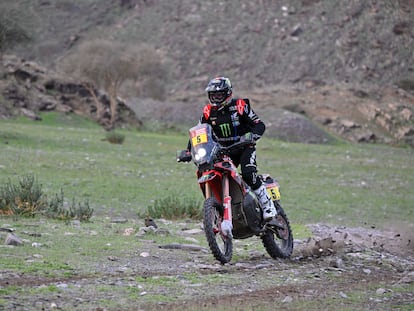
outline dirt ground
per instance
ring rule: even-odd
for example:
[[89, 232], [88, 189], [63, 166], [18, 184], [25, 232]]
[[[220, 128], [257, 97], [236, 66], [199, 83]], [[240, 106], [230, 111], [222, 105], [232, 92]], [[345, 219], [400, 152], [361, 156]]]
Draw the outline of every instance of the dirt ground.
[[[78, 274], [74, 277], [62, 278], [39, 278], [34, 275], [13, 273], [2, 270], [0, 281], [0, 287], [32, 288], [33, 292], [16, 290], [15, 294], [1, 297], [0, 310], [203, 310], [274, 310], [280, 308], [291, 310], [326, 310], [413, 310], [414, 294], [414, 237], [412, 228], [384, 231], [373, 228], [355, 228], [335, 227], [319, 224], [309, 226], [314, 236], [306, 240], [296, 240], [292, 257], [287, 260], [273, 260], [262, 250], [252, 251], [252, 245], [261, 241], [254, 238], [235, 241], [233, 259], [230, 264], [222, 265], [215, 261], [209, 250], [195, 242], [204, 238], [200, 225], [185, 223], [170, 235], [185, 236], [189, 240], [189, 244], [163, 244], [148, 240], [145, 233], [135, 233], [138, 240], [145, 241], [145, 247], [87, 263], [86, 271], [97, 271], [93, 274]], [[165, 234], [165, 228], [171, 227], [169, 222], [164, 222], [152, 234]], [[55, 292], [46, 290], [39, 295], [39, 288], [45, 288], [54, 284], [59, 290]], [[119, 290], [132, 287], [139, 292], [136, 296], [131, 296], [131, 291]], [[179, 282], [179, 286], [168, 286], [168, 278]], [[110, 306], [102, 302], [112, 300]], [[190, 274], [196, 279], [188, 280]], [[150, 296], [156, 297], [151, 300], [145, 299]], [[155, 282], [161, 278], [165, 282]], [[110, 291], [101, 290], [110, 287]]]

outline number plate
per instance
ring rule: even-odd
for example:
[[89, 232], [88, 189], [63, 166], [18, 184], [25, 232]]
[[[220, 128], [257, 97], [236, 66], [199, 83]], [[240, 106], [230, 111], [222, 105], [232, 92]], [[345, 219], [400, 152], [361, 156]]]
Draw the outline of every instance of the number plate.
[[207, 133], [206, 128], [202, 128], [191, 132], [191, 138], [192, 144], [194, 147], [200, 144], [208, 142], [207, 141]]
[[266, 184], [266, 188], [269, 195], [273, 201], [277, 201], [280, 200], [281, 196], [280, 194], [279, 187], [274, 183], [270, 184]]

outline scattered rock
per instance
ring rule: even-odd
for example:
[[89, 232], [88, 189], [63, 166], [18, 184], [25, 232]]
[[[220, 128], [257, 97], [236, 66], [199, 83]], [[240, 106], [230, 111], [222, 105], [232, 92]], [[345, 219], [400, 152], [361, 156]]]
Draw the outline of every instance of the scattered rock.
[[24, 116], [32, 120], [39, 121], [37, 120], [41, 120], [41, 119], [36, 113], [31, 110], [24, 108], [20, 108], [20, 110], [23, 116]]
[[173, 244], [160, 245], [159, 248], [166, 249], [181, 249], [193, 251], [197, 251], [208, 252], [209, 250], [204, 247], [197, 245], [191, 244], [187, 244], [171, 243]]
[[364, 273], [369, 275], [370, 273], [371, 275], [371, 270], [370, 269], [366, 269], [366, 268], [362, 270]]
[[152, 218], [148, 217], [146, 218], [145, 218], [144, 222], [145, 226], [149, 227], [151, 226], [155, 228], [158, 228], [155, 222]]
[[12, 232], [16, 230], [12, 228], [0, 228], [0, 231], [8, 232]]
[[199, 244], [200, 242], [195, 238], [189, 237], [185, 237], [185, 240], [188, 242], [195, 243]]
[[333, 259], [334, 260], [330, 261], [330, 264], [328, 264], [332, 267], [340, 269], [343, 269], [345, 266], [343, 261], [342, 258], [338, 258], [340, 257]]
[[403, 277], [396, 283], [399, 284], [414, 284], [414, 271], [410, 271], [412, 272], [405, 273], [404, 277]]
[[74, 228], [79, 229], [81, 226], [81, 221], [77, 219], [75, 219], [71, 221], [73, 229]]
[[186, 235], [195, 235], [200, 234], [204, 232], [202, 229], [198, 229], [197, 228], [193, 229], [183, 230], [182, 233]]
[[148, 226], [150, 227], [141, 227], [135, 236], [137, 237], [141, 237], [148, 233], [153, 233], [159, 235], [168, 235], [170, 234], [169, 230], [162, 228], [156, 228], [152, 226]]
[[387, 291], [387, 290], [383, 288], [380, 288], [376, 290], [376, 294], [378, 295], [382, 295], [386, 293]]
[[135, 230], [133, 229], [135, 228], [126, 228], [123, 233], [124, 236], [129, 236], [133, 234]]
[[298, 24], [294, 26], [290, 34], [292, 37], [296, 37], [300, 35], [303, 31], [303, 30], [300, 24]]
[[410, 31], [410, 23], [406, 21], [402, 21], [394, 25], [393, 29], [393, 33], [397, 35], [403, 35], [405, 33], [409, 33]]
[[345, 293], [341, 291], [339, 294], [341, 298], [348, 299], [348, 297]]
[[19, 237], [12, 233], [8, 233], [5, 239], [5, 245], [9, 245], [18, 246], [23, 245], [23, 242]]
[[115, 219], [111, 219], [111, 223], [117, 223], [124, 224], [128, 222], [129, 221], [125, 218], [113, 218]]

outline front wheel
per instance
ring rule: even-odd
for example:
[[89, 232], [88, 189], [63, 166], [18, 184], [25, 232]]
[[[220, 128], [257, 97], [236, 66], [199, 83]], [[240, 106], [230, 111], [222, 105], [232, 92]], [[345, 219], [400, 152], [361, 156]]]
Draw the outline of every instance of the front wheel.
[[232, 239], [228, 237], [223, 235], [221, 231], [221, 225], [223, 218], [223, 207], [215, 198], [211, 197], [206, 199], [204, 203], [204, 221], [203, 219], [205, 233], [209, 246], [215, 258], [223, 264], [230, 262], [232, 255]]
[[292, 253], [293, 249], [293, 238], [291, 229], [289, 221], [284, 211], [280, 205], [275, 202], [276, 207], [278, 212], [277, 219], [279, 223], [284, 227], [282, 228], [268, 227], [265, 233], [261, 238], [264, 246], [266, 250], [271, 257], [275, 259], [280, 258], [289, 258]]

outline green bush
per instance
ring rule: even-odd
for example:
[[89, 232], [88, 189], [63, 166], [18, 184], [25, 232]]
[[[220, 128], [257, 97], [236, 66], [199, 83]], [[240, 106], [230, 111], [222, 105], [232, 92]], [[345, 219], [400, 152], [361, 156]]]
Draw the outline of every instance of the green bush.
[[94, 212], [89, 206], [89, 202], [85, 202], [84, 204], [76, 203], [74, 199], [69, 207], [65, 208], [64, 205], [64, 195], [62, 189], [60, 195], [56, 194], [50, 201], [47, 200], [47, 196], [42, 192], [42, 187], [32, 175], [23, 176], [19, 181], [17, 186], [9, 180], [4, 187], [0, 187], [0, 215], [12, 216], [27, 216], [32, 217], [39, 214], [50, 218], [67, 220], [72, 219], [78, 219], [82, 221], [88, 221]]
[[414, 79], [410, 79], [406, 78], [408, 79], [402, 79], [396, 82], [396, 85], [400, 88], [406, 91], [411, 92], [409, 91], [413, 92], [414, 90]]
[[153, 205], [148, 207], [147, 210], [148, 215], [154, 218], [177, 219], [183, 218], [200, 219], [202, 218], [202, 211], [201, 204], [200, 200], [196, 200], [186, 197], [179, 197], [175, 195], [171, 195], [164, 198], [156, 199]]
[[72, 204], [65, 208], [64, 196], [63, 189], [60, 194], [56, 194], [49, 202], [48, 207], [43, 214], [50, 218], [59, 219], [67, 221], [73, 219], [77, 219], [81, 221], [87, 221], [91, 218], [93, 213], [93, 209], [89, 207], [89, 202], [87, 201], [82, 204], [80, 203], [76, 203], [74, 198], [72, 201]]
[[11, 183], [10, 178], [7, 184], [0, 188], [0, 214], [7, 215], [16, 215], [33, 216], [47, 207], [47, 203], [43, 195], [41, 187], [31, 174], [20, 179], [18, 186]]
[[121, 144], [123, 143], [125, 139], [125, 135], [118, 133], [114, 131], [111, 131], [106, 134], [106, 140], [111, 143], [114, 144]]

